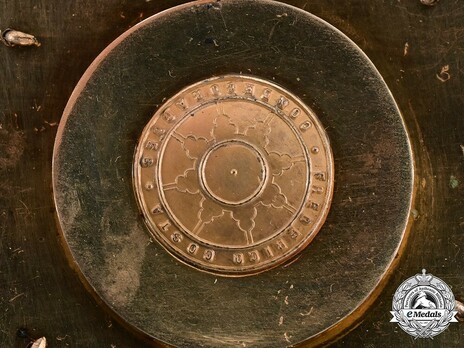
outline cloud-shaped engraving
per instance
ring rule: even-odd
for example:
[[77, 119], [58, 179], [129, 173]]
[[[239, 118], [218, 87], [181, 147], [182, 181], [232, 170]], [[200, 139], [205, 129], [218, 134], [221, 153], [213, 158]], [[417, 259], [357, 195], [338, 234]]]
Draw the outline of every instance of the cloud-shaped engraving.
[[270, 153], [269, 154], [269, 163], [271, 168], [271, 172], [274, 176], [278, 176], [282, 175], [283, 172], [290, 169], [293, 165], [293, 163], [292, 159], [289, 155], [285, 154], [280, 154], [276, 152], [272, 152]]
[[184, 174], [177, 177], [175, 181], [176, 181], [176, 189], [181, 192], [186, 192], [191, 194], [195, 194], [199, 192], [198, 185], [197, 171], [194, 168], [187, 170]]
[[[295, 163], [301, 161], [300, 157], [290, 156], [290, 153], [285, 153], [286, 144], [285, 133], [280, 130], [276, 115], [271, 112], [251, 113], [242, 112], [235, 114], [236, 109], [230, 108], [230, 116], [219, 105], [216, 109], [217, 113], [200, 126], [204, 127], [201, 136], [190, 134], [186, 136], [176, 132], [175, 137], [181, 144], [184, 151], [188, 158], [197, 162], [193, 167], [191, 162], [183, 168], [184, 174], [176, 176], [175, 185], [170, 184], [169, 189], [175, 188], [178, 192], [191, 194], [185, 198], [198, 197], [195, 201], [190, 204], [193, 216], [197, 218], [191, 231], [194, 235], [199, 235], [215, 224], [225, 224], [230, 229], [238, 228], [245, 236], [248, 244], [254, 244], [254, 233], [258, 239], [263, 238], [259, 231], [254, 230], [259, 220], [261, 224], [264, 220], [262, 214], [267, 214], [274, 209], [285, 209], [292, 213], [298, 211], [289, 202], [279, 185], [272, 179], [285, 175], [284, 172], [291, 169]], [[198, 163], [209, 149], [217, 143], [235, 139], [245, 141], [258, 149], [263, 153], [267, 163], [269, 179], [266, 183], [261, 194], [252, 201], [236, 206], [223, 205], [202, 192], [200, 185]], [[218, 236], [208, 231], [207, 238], [210, 242], [214, 242]], [[248, 182], [255, 179], [250, 175]], [[225, 237], [229, 231], [223, 231]], [[256, 176], [259, 186], [260, 178]]]
[[237, 223], [240, 229], [247, 232], [252, 230], [254, 228], [255, 224], [254, 220], [257, 214], [257, 209], [254, 207], [237, 207], [239, 208], [235, 208], [232, 212], [232, 218], [237, 221]]
[[239, 117], [242, 115], [231, 115], [230, 118], [230, 124], [234, 125], [236, 128], [236, 132], [239, 134], [246, 135], [249, 128], [254, 128], [258, 122], [256, 116], [248, 115], [245, 116], [247, 117]]
[[230, 117], [224, 114], [219, 114], [214, 121], [214, 126], [211, 133], [216, 142], [223, 140], [230, 139], [236, 136], [237, 132], [237, 127], [230, 122]]
[[182, 146], [188, 157], [192, 159], [199, 159], [205, 152], [208, 147], [208, 140], [202, 137], [197, 137], [193, 135], [188, 135], [184, 140], [182, 144]]
[[199, 219], [205, 224], [212, 222], [215, 218], [222, 216], [224, 213], [224, 211], [222, 207], [212, 200], [208, 199], [203, 199], [200, 203], [201, 208], [199, 212]]
[[[263, 121], [265, 122], [258, 122], [254, 125], [248, 128], [246, 132], [246, 134], [249, 138], [254, 139], [254, 142], [262, 148], [265, 149], [269, 143], [269, 139], [268, 137], [271, 132], [271, 127], [267, 121]], [[271, 117], [273, 116], [268, 116]]]
[[261, 198], [261, 203], [266, 206], [271, 206], [275, 208], [280, 208], [284, 207], [287, 203], [287, 200], [284, 194], [283, 195], [280, 188], [277, 184], [273, 183], [266, 188], [266, 189], [263, 193], [262, 200]]

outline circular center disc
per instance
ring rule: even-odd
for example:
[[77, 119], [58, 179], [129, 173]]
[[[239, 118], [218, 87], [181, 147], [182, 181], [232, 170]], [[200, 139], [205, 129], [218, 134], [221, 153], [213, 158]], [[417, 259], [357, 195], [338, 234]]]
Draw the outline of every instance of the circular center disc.
[[331, 201], [333, 174], [332, 156], [327, 137], [315, 114], [294, 95], [270, 82], [242, 75], [228, 75], [197, 83], [182, 90], [158, 110], [143, 131], [134, 159], [134, 181], [136, 194], [150, 232], [176, 257], [197, 268], [225, 275], [242, 275], [260, 272], [280, 264], [304, 248], [316, 234], [323, 223]]
[[200, 163], [200, 173], [201, 181], [206, 193], [219, 202], [224, 204], [235, 205], [241, 205], [251, 200], [259, 194], [263, 187], [265, 182], [267, 169], [262, 156], [254, 147], [244, 142], [232, 141], [227, 141], [216, 146], [210, 149]]

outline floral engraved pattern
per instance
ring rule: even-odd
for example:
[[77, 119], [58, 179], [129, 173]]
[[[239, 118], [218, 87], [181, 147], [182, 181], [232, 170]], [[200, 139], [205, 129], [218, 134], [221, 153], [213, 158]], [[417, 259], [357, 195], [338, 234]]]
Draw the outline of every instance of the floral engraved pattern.
[[[281, 187], [275, 178], [280, 177], [284, 179], [286, 173], [297, 163], [301, 162], [308, 168], [303, 148], [295, 135], [278, 115], [264, 108], [258, 108], [250, 114], [242, 113], [238, 106], [236, 110], [219, 104], [211, 108], [205, 115], [196, 115], [187, 119], [175, 129], [170, 140], [179, 142], [186, 158], [194, 161], [190, 168], [183, 168], [183, 172], [176, 177], [174, 183], [165, 186], [184, 195], [184, 199], [191, 202], [191, 211], [196, 211], [197, 221], [193, 224], [183, 223], [181, 216], [180, 223], [192, 234], [210, 243], [221, 244], [220, 240], [215, 238], [215, 232], [211, 229], [217, 219], [230, 221], [222, 225], [236, 226], [229, 231], [220, 231], [236, 236], [230, 240], [241, 246], [252, 245], [263, 239], [262, 232], [259, 238], [254, 236], [257, 214], [280, 214], [290, 220], [300, 207], [291, 205], [288, 194], [295, 195], [296, 189], [289, 193]], [[227, 144], [241, 144], [250, 149], [250, 159], [254, 153], [261, 159], [262, 170], [251, 169], [246, 165], [240, 170], [253, 173], [246, 179], [247, 183], [253, 183], [264, 187], [248, 200], [235, 204], [219, 201], [210, 196], [202, 183], [201, 178], [209, 163], [207, 158], [214, 148], [225, 143], [221, 156], [228, 154]], [[224, 177], [217, 178], [221, 190], [240, 190], [242, 180], [235, 183], [233, 175], [241, 175], [237, 169], [231, 169], [231, 179]], [[189, 125], [189, 122], [200, 122], [203, 129], [209, 136], [197, 136]], [[304, 185], [295, 183], [301, 187], [301, 191], [292, 201], [303, 201]], [[269, 237], [279, 231], [269, 227]], [[238, 161], [231, 149], [231, 162]], [[164, 158], [164, 162], [176, 161], [176, 158]], [[170, 193], [166, 191], [168, 205]], [[251, 158], [251, 166], [255, 165]], [[231, 197], [235, 192], [230, 192]]]

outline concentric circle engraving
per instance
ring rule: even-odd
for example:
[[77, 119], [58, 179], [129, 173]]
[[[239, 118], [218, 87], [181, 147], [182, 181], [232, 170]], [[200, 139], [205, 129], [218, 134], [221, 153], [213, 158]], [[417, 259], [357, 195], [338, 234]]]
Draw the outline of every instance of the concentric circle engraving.
[[134, 159], [134, 188], [148, 227], [157, 240], [175, 256], [191, 265], [201, 269], [225, 275], [244, 275], [259, 272], [280, 264], [304, 248], [316, 234], [325, 220], [330, 204], [333, 185], [333, 161], [328, 139], [316, 115], [296, 97], [275, 84], [257, 78], [240, 75], [228, 75], [196, 83], [186, 88], [168, 101], [158, 110], [143, 131]]
[[207, 151], [200, 164], [199, 168], [200, 182], [205, 191], [212, 198], [223, 204], [234, 205], [240, 205], [244, 204], [260, 194], [264, 186], [268, 170], [262, 155], [250, 145], [241, 141], [233, 140], [229, 140], [218, 144]]

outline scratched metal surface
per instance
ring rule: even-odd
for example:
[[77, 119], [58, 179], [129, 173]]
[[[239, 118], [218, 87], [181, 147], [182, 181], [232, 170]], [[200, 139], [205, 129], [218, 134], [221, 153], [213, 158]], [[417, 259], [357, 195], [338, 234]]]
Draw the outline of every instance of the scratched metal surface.
[[[363, 303], [380, 281], [396, 254], [408, 221], [412, 189], [411, 153], [400, 115], [381, 78], [364, 55], [343, 36], [324, 23], [291, 7], [273, 2], [237, 1], [220, 3], [203, 1], [151, 18], [111, 46], [80, 82], [66, 109], [58, 131], [53, 171], [55, 200], [64, 236], [76, 263], [89, 284], [103, 301], [127, 322], [156, 340], [182, 347], [198, 346], [210, 347], [223, 346], [280, 347], [303, 342], [334, 325]], [[175, 260], [156, 243], [151, 243], [138, 210], [131, 181], [132, 162], [138, 137], [157, 105], [180, 88], [212, 76], [243, 72], [264, 77], [289, 89], [314, 109], [329, 137], [334, 158], [335, 184], [332, 205], [326, 221], [317, 237], [297, 257], [291, 265], [284, 265], [253, 276], [227, 279], [196, 271]]]
[[[25, 347], [28, 341], [15, 336], [18, 327], [27, 327], [32, 337], [47, 336], [52, 347], [137, 347], [143, 345], [135, 337], [109, 317], [86, 291], [69, 265], [58, 239], [51, 192], [51, 156], [57, 123], [73, 88], [85, 69], [101, 50], [120, 34], [141, 19], [180, 2], [169, 1], [145, 2], [126, 2], [108, 1], [103, 4], [87, 1], [60, 3], [48, 1], [12, 2], [2, 1], [0, 5], [0, 28], [12, 27], [35, 34], [43, 44], [40, 48], [18, 48], [0, 47], [0, 80], [2, 84], [0, 102], [0, 246], [0, 347]], [[464, 298], [463, 259], [464, 242], [463, 187], [463, 131], [460, 59], [464, 51], [463, 34], [464, 6], [458, 2], [441, 2], [434, 8], [425, 7], [417, 1], [292, 1], [288, 3], [304, 8], [339, 28], [364, 50], [383, 75], [403, 113], [411, 135], [416, 157], [419, 188], [416, 203], [416, 217], [409, 243], [399, 266], [379, 300], [374, 303], [361, 324], [336, 344], [342, 346], [457, 346], [464, 338], [464, 327], [456, 324], [432, 341], [414, 341], [389, 322], [389, 310], [393, 293], [402, 281], [424, 267], [450, 284], [458, 300]], [[445, 66], [449, 66], [449, 72], [440, 73]]]

